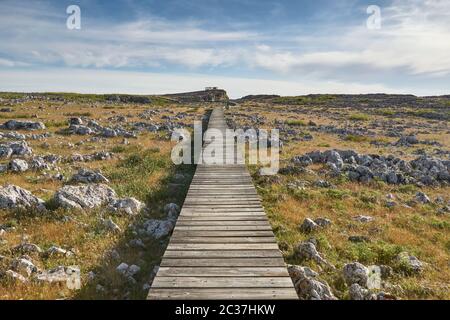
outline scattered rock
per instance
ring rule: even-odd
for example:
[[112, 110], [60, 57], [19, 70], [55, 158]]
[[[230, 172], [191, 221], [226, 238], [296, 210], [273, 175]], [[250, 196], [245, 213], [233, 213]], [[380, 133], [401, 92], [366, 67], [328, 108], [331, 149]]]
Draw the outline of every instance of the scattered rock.
[[291, 162], [297, 166], [305, 167], [312, 163], [321, 163], [326, 164], [331, 171], [335, 173], [346, 173], [350, 180], [366, 183], [376, 179], [383, 181], [390, 184], [422, 184], [427, 185], [442, 184], [447, 185], [450, 181], [450, 161], [443, 160], [436, 158], [428, 157], [424, 155], [409, 162], [395, 157], [391, 155], [383, 156], [376, 154], [365, 155], [359, 154], [352, 150], [328, 150], [323, 152], [316, 151], [292, 158]]
[[365, 287], [367, 286], [368, 274], [368, 268], [361, 264], [357, 262], [355, 262], [344, 265], [343, 270], [343, 275], [346, 282], [349, 286], [350, 286], [355, 283], [359, 284], [360, 286]]
[[331, 220], [330, 220], [326, 218], [318, 218], [314, 220], [315, 223], [321, 227], [324, 228], [332, 224]]
[[101, 174], [101, 172], [82, 168], [72, 177], [71, 182], [80, 183], [109, 183], [109, 181], [106, 177]]
[[19, 159], [14, 159], [10, 161], [9, 166], [9, 170], [16, 173], [19, 173], [27, 171], [29, 169], [29, 165], [28, 164], [25, 160]]
[[32, 155], [33, 151], [28, 145], [25, 141], [20, 141], [18, 142], [9, 142], [0, 144], [0, 158], [8, 158], [12, 156], [27, 156]]
[[121, 228], [115, 223], [114, 222], [111, 218], [107, 218], [109, 219], [101, 219], [101, 221], [103, 225], [106, 229], [107, 230], [115, 233], [119, 233], [121, 232]]
[[60, 257], [69, 257], [73, 255], [73, 252], [69, 250], [66, 250], [57, 246], [52, 246], [46, 251], [46, 255], [49, 257], [53, 256]]
[[45, 211], [44, 201], [41, 199], [36, 197], [30, 192], [17, 186], [13, 185], [7, 185], [0, 188], [0, 209], [35, 209], [39, 211]]
[[366, 223], [370, 222], [374, 220], [374, 218], [370, 216], [359, 215], [352, 218], [357, 221], [362, 223]]
[[406, 252], [402, 252], [397, 255], [396, 259], [397, 263], [406, 267], [408, 272], [417, 273], [419, 273], [423, 271], [423, 264], [420, 260]]
[[114, 199], [109, 203], [109, 207], [112, 211], [121, 213], [122, 212], [123, 212], [129, 215], [134, 215], [140, 212], [145, 206], [145, 204], [136, 199], [131, 197], [131, 198], [118, 199]]
[[409, 146], [417, 144], [419, 144], [419, 140], [416, 136], [412, 135], [408, 136], [404, 136], [399, 139], [395, 144], [395, 145], [400, 146]]
[[300, 231], [305, 233], [309, 233], [316, 230], [320, 228], [323, 228], [328, 226], [332, 223], [329, 219], [323, 218], [318, 218], [314, 220], [313, 220], [309, 218], [306, 218], [300, 226]]
[[295, 253], [299, 259], [305, 261], [309, 260], [313, 260], [317, 263], [321, 265], [325, 265], [332, 269], [336, 268], [335, 267], [322, 257], [318, 251], [317, 252], [316, 246], [313, 242], [309, 240], [310, 241], [305, 241], [300, 243], [295, 249]]
[[126, 277], [132, 277], [138, 273], [139, 273], [141, 269], [139, 266], [135, 265], [134, 264], [129, 266], [129, 265], [123, 262], [116, 268], [117, 272], [118, 272]]
[[415, 196], [415, 200], [419, 202], [420, 203], [424, 204], [431, 203], [431, 201], [430, 199], [425, 193], [421, 192], [417, 192]]
[[377, 300], [376, 295], [371, 293], [370, 290], [364, 288], [357, 283], [354, 283], [350, 286], [349, 291], [349, 296], [351, 300]]
[[38, 171], [45, 170], [49, 170], [51, 169], [51, 165], [42, 157], [35, 157], [31, 160], [30, 164], [30, 168], [33, 170]]
[[90, 185], [76, 186], [64, 186], [55, 193], [54, 199], [58, 206], [69, 209], [76, 209], [93, 208], [101, 206], [110, 202], [117, 198], [117, 196], [114, 190], [103, 184], [88, 184]]
[[31, 243], [21, 243], [12, 249], [13, 252], [19, 252], [23, 254], [36, 253], [42, 253], [43, 251], [40, 247], [35, 244]]
[[44, 130], [46, 129], [45, 125], [41, 122], [23, 121], [14, 120], [10, 120], [8, 121], [2, 125], [0, 125], [0, 129], [13, 130]]
[[20, 259], [15, 259], [13, 260], [11, 265], [11, 269], [17, 272], [26, 277], [28, 277], [32, 275], [30, 274], [37, 272], [38, 270], [36, 266], [29, 260], [24, 258], [18, 258]]
[[69, 267], [59, 266], [55, 268], [47, 271], [40, 272], [42, 273], [36, 275], [34, 279], [39, 282], [50, 283], [50, 284], [57, 283], [67, 283], [72, 280], [74, 275], [80, 275], [80, 271], [78, 267], [71, 266]]
[[164, 208], [165, 213], [167, 214], [169, 219], [175, 219], [177, 218], [180, 211], [180, 207], [177, 204], [173, 203], [168, 203], [170, 204], [166, 204]]
[[10, 281], [15, 282], [27, 283], [28, 281], [25, 277], [18, 273], [12, 270], [7, 270], [5, 273], [6, 278]]
[[305, 300], [338, 300], [333, 294], [328, 284], [324, 281], [322, 281], [317, 278], [318, 274], [314, 271], [307, 267], [298, 266], [292, 265], [288, 265], [288, 271], [298, 295], [300, 299]]
[[300, 227], [300, 231], [305, 233], [309, 233], [318, 229], [319, 227], [313, 220], [309, 218], [305, 218], [303, 222]]
[[171, 220], [158, 220], [150, 219], [152, 220], [147, 220], [144, 224], [144, 225], [147, 235], [152, 237], [156, 239], [159, 239], [166, 236], [170, 234], [174, 227], [174, 222]]

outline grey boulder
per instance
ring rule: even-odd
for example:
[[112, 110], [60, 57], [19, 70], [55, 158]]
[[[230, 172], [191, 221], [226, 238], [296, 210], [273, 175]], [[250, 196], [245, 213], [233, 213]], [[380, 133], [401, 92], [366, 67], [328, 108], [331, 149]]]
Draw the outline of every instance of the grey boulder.
[[298, 266], [292, 265], [288, 265], [288, 271], [298, 295], [301, 300], [338, 300], [333, 294], [328, 284], [324, 281], [318, 279], [318, 274], [314, 271], [307, 267]]
[[41, 199], [35, 196], [30, 192], [17, 186], [13, 185], [6, 185], [0, 188], [0, 209], [27, 209], [34, 208], [40, 210], [45, 210], [44, 201]]
[[355, 262], [344, 265], [343, 270], [343, 275], [346, 282], [349, 286], [350, 286], [355, 283], [356, 283], [363, 287], [366, 287], [368, 279], [368, 276], [369, 272], [367, 267], [358, 262]]
[[109, 187], [103, 184], [88, 184], [90, 185], [74, 186], [64, 186], [55, 193], [54, 198], [55, 201], [58, 206], [69, 209], [82, 209], [99, 207], [108, 203], [117, 198], [115, 191]]

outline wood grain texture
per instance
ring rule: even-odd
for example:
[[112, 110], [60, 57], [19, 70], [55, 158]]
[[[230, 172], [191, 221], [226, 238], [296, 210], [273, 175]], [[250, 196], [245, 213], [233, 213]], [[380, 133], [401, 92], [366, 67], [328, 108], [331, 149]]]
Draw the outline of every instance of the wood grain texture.
[[[148, 295], [148, 299], [293, 299], [298, 298], [266, 215], [249, 173], [244, 164], [227, 164], [225, 165], [198, 165], [172, 235], [158, 271]], [[212, 111], [208, 127], [223, 130], [227, 128], [222, 109], [218, 107]], [[217, 142], [208, 145], [224, 149], [224, 157], [230, 157], [225, 147]]]

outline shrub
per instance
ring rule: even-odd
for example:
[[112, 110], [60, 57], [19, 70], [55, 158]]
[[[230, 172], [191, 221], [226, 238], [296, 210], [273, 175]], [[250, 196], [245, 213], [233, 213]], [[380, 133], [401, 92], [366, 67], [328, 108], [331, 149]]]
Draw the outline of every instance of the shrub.
[[354, 121], [366, 121], [370, 120], [370, 117], [368, 115], [359, 113], [357, 114], [353, 114], [349, 116], [349, 120]]
[[333, 189], [329, 189], [325, 191], [325, 195], [330, 198], [341, 200], [350, 196], [351, 194], [351, 192], [347, 190]]
[[75, 117], [91, 117], [92, 115], [92, 113], [90, 112], [74, 112], [70, 113], [65, 113], [64, 116]]
[[350, 134], [345, 137], [346, 142], [347, 141], [356, 142], [367, 142], [368, 140], [368, 138], [364, 136], [358, 135], [354, 135]]
[[306, 123], [302, 120], [287, 120], [286, 123], [287, 125], [294, 126], [306, 126]]

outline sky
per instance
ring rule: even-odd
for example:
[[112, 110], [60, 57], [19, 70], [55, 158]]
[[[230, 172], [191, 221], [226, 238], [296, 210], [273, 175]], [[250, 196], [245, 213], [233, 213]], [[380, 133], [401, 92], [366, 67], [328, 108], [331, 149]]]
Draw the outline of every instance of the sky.
[[[420, 95], [450, 94], [450, 1], [446, 0], [293, 0], [279, 1], [257, 0], [70, 0], [0, 0], [0, 91], [42, 91], [63, 92], [157, 94], [200, 90], [207, 86], [218, 86], [226, 90], [233, 99], [248, 94], [266, 94], [297, 95], [315, 93], [400, 93]], [[73, 4], [80, 8], [80, 29], [67, 28], [67, 20], [71, 15], [65, 11]], [[379, 7], [379, 16], [368, 10], [369, 6]]]

